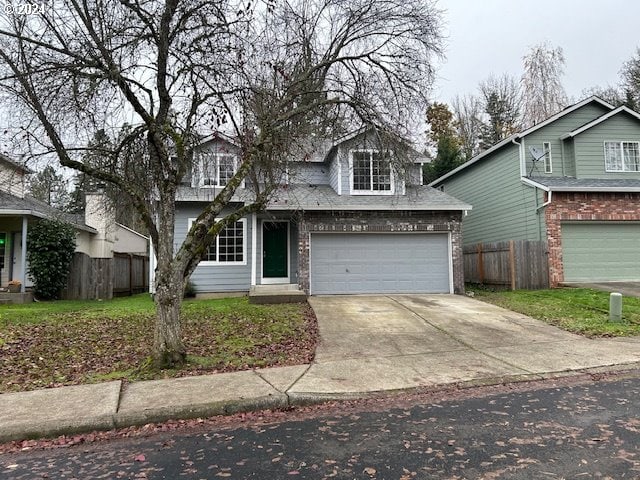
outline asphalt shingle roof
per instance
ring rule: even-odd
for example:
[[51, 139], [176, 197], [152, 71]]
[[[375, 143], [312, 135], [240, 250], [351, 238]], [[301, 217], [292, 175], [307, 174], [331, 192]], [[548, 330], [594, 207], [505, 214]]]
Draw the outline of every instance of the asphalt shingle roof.
[[42, 218], [51, 218], [60, 219], [69, 223], [77, 227], [93, 233], [98, 233], [95, 229], [84, 224], [83, 219], [76, 215], [69, 214], [56, 209], [47, 204], [29, 196], [22, 198], [12, 195], [6, 192], [0, 191], [0, 215], [15, 214], [18, 212], [24, 214]]
[[565, 177], [530, 177], [530, 180], [547, 187], [554, 191], [630, 191], [640, 191], [640, 179], [597, 179]]
[[[270, 210], [401, 210], [471, 210], [471, 205], [461, 201], [439, 190], [426, 186], [407, 186], [405, 195], [396, 194], [392, 195], [351, 195], [347, 192], [340, 195], [329, 185], [296, 185], [287, 186], [276, 193], [268, 208]], [[205, 189], [190, 187], [182, 187], [177, 196], [178, 201], [212, 201], [220, 189]], [[239, 189], [233, 199], [235, 201], [251, 201], [251, 191]]]

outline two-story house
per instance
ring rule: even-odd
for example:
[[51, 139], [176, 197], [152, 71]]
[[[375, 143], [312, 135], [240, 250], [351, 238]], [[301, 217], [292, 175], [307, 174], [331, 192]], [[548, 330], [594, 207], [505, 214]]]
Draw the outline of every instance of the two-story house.
[[[307, 294], [396, 293], [459, 293], [464, 291], [460, 225], [463, 214], [472, 207], [421, 182], [421, 164], [425, 159], [416, 153], [408, 171], [401, 175], [387, 157], [382, 155], [374, 136], [365, 130], [333, 142], [325, 142], [304, 158], [294, 158], [289, 164], [287, 181], [276, 193], [266, 211], [247, 216], [222, 232], [190, 278], [197, 292], [246, 292], [255, 286], [274, 284], [296, 285]], [[191, 223], [226, 183], [238, 165], [238, 149], [230, 139], [216, 134], [201, 145], [193, 170], [178, 193], [175, 235], [177, 246], [182, 242]], [[236, 201], [241, 202], [243, 192], [236, 193]]]
[[472, 204], [474, 210], [463, 220], [464, 245], [507, 240], [529, 240], [546, 242], [548, 252], [549, 282], [551, 286], [575, 282], [640, 281], [640, 114], [625, 107], [615, 108], [597, 97], [591, 97], [564, 110], [537, 125], [513, 135], [431, 183], [431, 185]]

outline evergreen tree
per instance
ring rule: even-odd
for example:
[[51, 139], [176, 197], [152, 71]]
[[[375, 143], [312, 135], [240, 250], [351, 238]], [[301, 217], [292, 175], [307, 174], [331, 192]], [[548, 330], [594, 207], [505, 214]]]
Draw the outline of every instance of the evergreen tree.
[[70, 195], [67, 189], [67, 184], [63, 176], [59, 173], [51, 166], [46, 166], [42, 171], [35, 174], [29, 181], [29, 192], [31, 196], [53, 207], [65, 211], [70, 200]]
[[491, 76], [479, 85], [483, 104], [483, 110], [487, 117], [481, 129], [481, 136], [480, 145], [483, 150], [488, 148], [520, 130], [520, 112], [521, 100], [517, 81], [506, 74], [500, 77]]
[[461, 150], [461, 143], [456, 131], [456, 123], [454, 122], [453, 115], [446, 104], [440, 103], [432, 103], [428, 109], [426, 114], [430, 127], [429, 139], [437, 146], [435, 159], [430, 163], [425, 165], [423, 173], [425, 183], [429, 183], [452, 170], [461, 164], [464, 161]]

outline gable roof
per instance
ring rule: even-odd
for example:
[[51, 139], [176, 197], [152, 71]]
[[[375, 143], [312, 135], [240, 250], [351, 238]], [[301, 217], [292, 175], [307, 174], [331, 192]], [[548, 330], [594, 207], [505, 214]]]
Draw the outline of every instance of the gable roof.
[[[339, 146], [357, 138], [361, 135], [364, 135], [368, 132], [372, 131], [375, 133], [375, 127], [370, 126], [368, 127], [362, 127], [352, 132], [334, 140], [330, 148], [327, 152], [325, 159], [335, 151]], [[393, 137], [395, 141], [406, 146], [407, 151], [409, 158], [413, 158], [412, 163], [426, 163], [430, 161], [428, 154], [421, 153], [412, 146], [410, 141], [394, 134], [387, 134], [390, 138]]]
[[452, 176], [478, 162], [485, 158], [492, 153], [511, 143], [517, 144], [516, 140], [524, 137], [544, 127], [566, 115], [581, 108], [590, 103], [595, 102], [608, 109], [613, 111], [618, 110], [610, 104], [601, 99], [596, 96], [592, 96], [575, 104], [570, 106], [550, 117], [542, 122], [522, 131], [508, 137], [472, 158], [460, 166], [435, 180], [428, 185], [433, 186], [438, 184], [442, 181]]
[[566, 134], [560, 138], [563, 140], [574, 137], [579, 134], [603, 122], [612, 117], [621, 113], [625, 113], [631, 115], [640, 121], [640, 114], [632, 110], [625, 106], [621, 106], [613, 110], [582, 126]]

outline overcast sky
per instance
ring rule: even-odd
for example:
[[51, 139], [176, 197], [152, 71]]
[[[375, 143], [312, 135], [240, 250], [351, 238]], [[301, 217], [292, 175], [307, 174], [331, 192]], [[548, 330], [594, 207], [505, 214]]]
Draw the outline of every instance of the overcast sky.
[[566, 63], [563, 81], [567, 94], [576, 101], [582, 99], [583, 90], [596, 86], [616, 85], [618, 81], [618, 74], [623, 62], [630, 59], [640, 44], [640, 0], [439, 0], [438, 6], [444, 13], [446, 40], [446, 59], [437, 72], [438, 77], [433, 93], [434, 100], [449, 102], [457, 94], [477, 93], [477, 85], [492, 73], [497, 74], [508, 73], [520, 78], [522, 71], [522, 58], [532, 46], [545, 41], [554, 47], [563, 47]]

